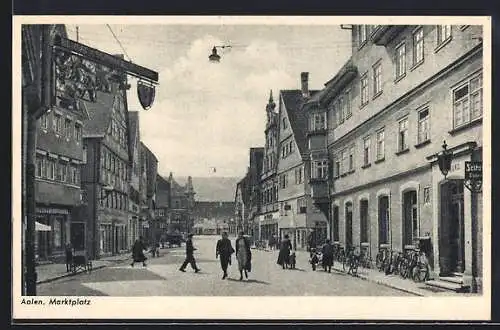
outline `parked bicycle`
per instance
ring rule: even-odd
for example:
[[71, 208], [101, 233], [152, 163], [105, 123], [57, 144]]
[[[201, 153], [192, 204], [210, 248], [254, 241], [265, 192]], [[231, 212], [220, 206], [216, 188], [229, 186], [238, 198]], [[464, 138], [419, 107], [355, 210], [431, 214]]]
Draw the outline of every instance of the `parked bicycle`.
[[359, 258], [360, 259], [359, 264], [362, 268], [370, 269], [372, 266], [372, 260], [368, 250], [362, 250]]
[[424, 252], [418, 249], [416, 249], [410, 253], [411, 258], [409, 263], [409, 267], [407, 276], [416, 282], [420, 282], [427, 281], [430, 276], [430, 269], [427, 256]]
[[334, 260], [340, 263], [343, 263], [345, 258], [345, 252], [343, 247], [341, 246], [337, 246], [335, 251], [334, 254]]
[[390, 253], [389, 249], [385, 248], [380, 248], [378, 254], [377, 252], [376, 261], [376, 268], [380, 271], [382, 272], [386, 272], [390, 258]]
[[347, 254], [343, 260], [342, 264], [343, 266], [343, 271], [347, 270], [347, 274], [351, 274], [354, 276], [357, 274], [358, 266], [359, 268], [360, 258], [355, 252], [355, 248], [351, 246], [348, 250]]

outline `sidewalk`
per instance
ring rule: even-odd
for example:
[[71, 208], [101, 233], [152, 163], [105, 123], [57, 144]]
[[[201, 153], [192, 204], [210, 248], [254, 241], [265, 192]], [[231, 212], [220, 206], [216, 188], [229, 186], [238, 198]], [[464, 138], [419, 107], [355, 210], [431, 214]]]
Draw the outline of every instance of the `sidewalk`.
[[[37, 278], [37, 284], [47, 283], [58, 279], [79, 274], [86, 271], [80, 270], [75, 273], [70, 272], [66, 272], [66, 265], [63, 263], [50, 263], [48, 264], [43, 264], [36, 266]], [[130, 253], [124, 253], [126, 254], [115, 255], [117, 256], [104, 257], [98, 260], [92, 260], [92, 271], [103, 268], [107, 266], [126, 261], [131, 260]]]
[[[437, 288], [426, 285], [424, 282], [415, 282], [409, 279], [404, 279], [398, 275], [388, 275], [376, 269], [368, 269], [359, 267], [357, 273], [356, 277], [365, 280], [371, 281], [379, 284], [422, 297], [433, 296], [456, 296], [461, 294], [446, 290]], [[335, 261], [332, 271], [334, 270], [339, 272], [343, 272], [342, 264]]]
[[[363, 280], [366, 280], [398, 290], [423, 297], [432, 296], [442, 296], [473, 295], [475, 294], [457, 293], [448, 290], [432, 287], [427, 285], [423, 282], [418, 283], [408, 279], [404, 279], [398, 275], [385, 275], [385, 273], [381, 272], [377, 269], [368, 269], [360, 267], [359, 266], [356, 277]], [[302, 265], [307, 264], [310, 268], [309, 261], [309, 253], [301, 251], [297, 255], [297, 262]], [[342, 264], [335, 260], [332, 270], [333, 271], [345, 273], [342, 268]], [[320, 266], [316, 271], [323, 271]]]

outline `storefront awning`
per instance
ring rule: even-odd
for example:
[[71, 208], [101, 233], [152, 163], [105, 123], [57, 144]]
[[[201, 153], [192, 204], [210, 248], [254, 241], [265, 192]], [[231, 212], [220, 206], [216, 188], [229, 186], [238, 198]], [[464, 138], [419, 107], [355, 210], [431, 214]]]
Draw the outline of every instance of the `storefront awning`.
[[35, 230], [38, 231], [50, 231], [52, 230], [50, 226], [37, 222], [35, 222]]

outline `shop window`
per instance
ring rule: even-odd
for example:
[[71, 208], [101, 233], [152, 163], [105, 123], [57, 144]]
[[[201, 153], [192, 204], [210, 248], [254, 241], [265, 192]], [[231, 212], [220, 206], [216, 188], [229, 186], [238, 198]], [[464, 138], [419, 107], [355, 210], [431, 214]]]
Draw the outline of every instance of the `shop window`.
[[65, 244], [64, 239], [64, 217], [62, 216], [55, 216], [53, 219], [52, 234], [53, 242], [52, 240], [53, 246], [53, 248], [58, 249], [62, 248]]
[[80, 223], [72, 222], [71, 225], [71, 243], [73, 247], [76, 251], [80, 251], [85, 250], [85, 223]]

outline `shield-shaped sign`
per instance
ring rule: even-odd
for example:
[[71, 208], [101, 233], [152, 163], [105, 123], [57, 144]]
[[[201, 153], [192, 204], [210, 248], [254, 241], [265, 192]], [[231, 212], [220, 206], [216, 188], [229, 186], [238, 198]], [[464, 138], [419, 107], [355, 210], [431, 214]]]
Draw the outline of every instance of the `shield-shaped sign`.
[[143, 81], [138, 81], [137, 86], [138, 97], [141, 105], [142, 106], [144, 110], [146, 110], [150, 109], [154, 101], [155, 95], [155, 86], [150, 84], [148, 84]]

